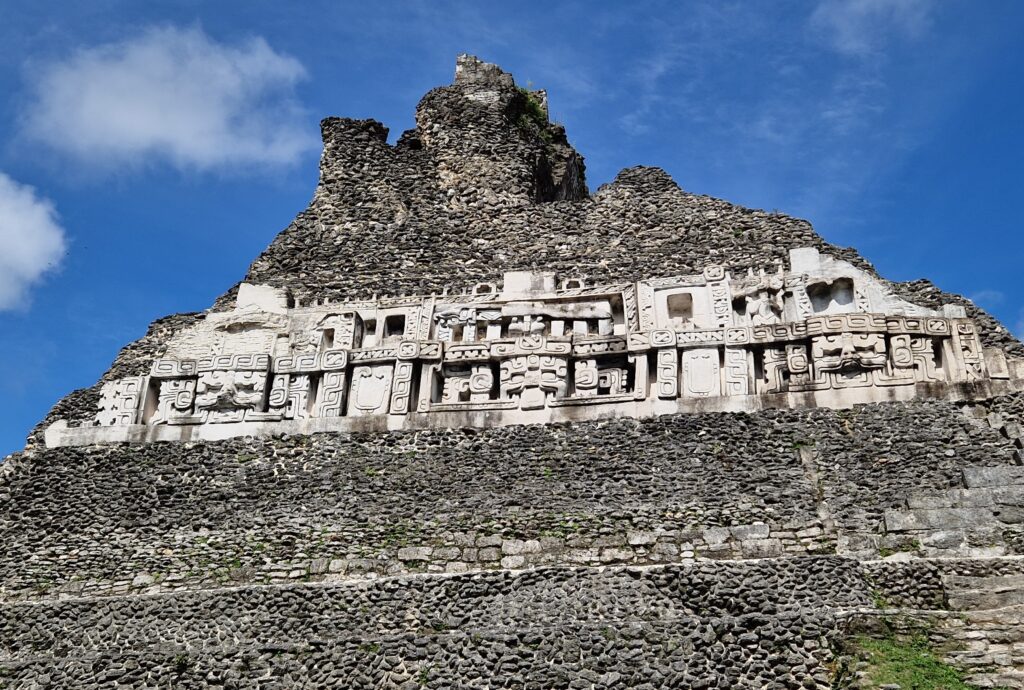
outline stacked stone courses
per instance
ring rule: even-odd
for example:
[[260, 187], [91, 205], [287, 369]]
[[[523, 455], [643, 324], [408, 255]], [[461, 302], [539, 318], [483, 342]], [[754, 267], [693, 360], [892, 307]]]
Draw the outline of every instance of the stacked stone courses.
[[122, 351], [98, 384], [66, 395], [30, 434], [26, 448], [0, 463], [0, 688], [814, 688], [873, 688], [857, 644], [866, 636], [928, 641], [937, 660], [957, 667], [971, 687], [1024, 689], [1024, 346], [990, 315], [925, 281], [887, 282], [854, 250], [830, 246], [805, 221], [685, 192], [659, 168], [631, 167], [591, 194], [582, 157], [548, 115], [548, 93], [522, 89], [499, 67], [460, 55], [453, 84], [429, 91], [416, 109], [416, 126], [389, 144], [387, 127], [373, 120], [324, 119], [320, 178], [311, 202], [207, 312], [164, 317]]

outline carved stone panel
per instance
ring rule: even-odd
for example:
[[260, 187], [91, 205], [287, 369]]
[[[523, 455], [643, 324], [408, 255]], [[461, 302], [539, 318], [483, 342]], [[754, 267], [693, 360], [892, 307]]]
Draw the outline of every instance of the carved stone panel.
[[599, 392], [608, 391], [604, 394], [611, 395], [621, 395], [627, 393], [628, 376], [628, 372], [626, 368], [610, 366], [605, 368], [599, 369], [598, 380], [598, 388]]
[[674, 348], [657, 349], [657, 390], [659, 398], [672, 399], [678, 397], [679, 391], [679, 357], [678, 350]]
[[99, 411], [96, 416], [96, 423], [102, 426], [123, 425], [133, 424], [137, 421], [145, 388], [145, 376], [136, 376], [116, 380], [103, 385], [100, 396]]
[[395, 366], [394, 376], [391, 395], [390, 414], [405, 414], [409, 413], [410, 398], [412, 391], [413, 372], [414, 368], [413, 362], [409, 361], [398, 361]]
[[156, 424], [165, 424], [186, 423], [191, 420], [195, 397], [196, 379], [170, 379], [160, 381], [157, 408], [149, 423]]
[[500, 392], [503, 398], [519, 399], [521, 409], [527, 410], [544, 408], [548, 397], [565, 397], [567, 390], [567, 361], [564, 357], [536, 354], [531, 354], [512, 357], [501, 362]]
[[739, 347], [725, 347], [725, 387], [724, 394], [729, 395], [748, 395], [750, 391], [750, 372], [748, 352], [744, 349]]
[[393, 364], [375, 364], [355, 367], [353, 371], [349, 404], [349, 416], [361, 416], [388, 413], [389, 407], [394, 369]]
[[316, 416], [321, 417], [339, 417], [343, 415], [344, 402], [347, 385], [347, 378], [344, 370], [324, 372], [317, 395]]
[[721, 392], [719, 354], [717, 349], [704, 348], [684, 350], [682, 354], [683, 377], [683, 397], [710, 397], [719, 396]]
[[981, 380], [985, 378], [985, 372], [983, 351], [973, 324], [964, 322], [956, 324], [956, 341], [959, 356], [963, 364], [964, 381], [972, 382]]
[[225, 423], [243, 421], [246, 411], [261, 411], [266, 394], [267, 373], [259, 371], [205, 371], [200, 373], [196, 387], [195, 406], [196, 412], [206, 423]]
[[597, 395], [598, 383], [598, 370], [596, 360], [592, 359], [581, 359], [574, 362], [574, 389], [576, 397], [592, 397]]

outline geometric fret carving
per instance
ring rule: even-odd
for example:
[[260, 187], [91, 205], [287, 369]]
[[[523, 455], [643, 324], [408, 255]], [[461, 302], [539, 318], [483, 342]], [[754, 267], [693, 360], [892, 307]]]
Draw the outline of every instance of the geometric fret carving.
[[145, 389], [145, 376], [134, 376], [105, 383], [102, 387], [100, 395], [99, 411], [96, 416], [96, 423], [102, 426], [123, 425], [129, 425], [135, 423], [139, 414]]

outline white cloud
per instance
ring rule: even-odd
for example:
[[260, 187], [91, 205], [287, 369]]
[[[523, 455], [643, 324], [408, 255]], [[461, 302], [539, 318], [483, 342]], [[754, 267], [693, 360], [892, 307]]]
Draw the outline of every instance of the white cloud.
[[1001, 304], [1005, 302], [1006, 296], [1002, 291], [989, 289], [983, 289], [969, 295], [968, 298], [977, 305], [987, 309]]
[[217, 43], [198, 28], [184, 29], [167, 27], [150, 29], [126, 41], [82, 49], [65, 59], [35, 66], [30, 79], [32, 96], [23, 118], [23, 130], [31, 138], [92, 167], [134, 166], [163, 160], [181, 169], [212, 169], [230, 166], [290, 164], [318, 143], [306, 127], [293, 89], [307, 74], [295, 58], [273, 51], [261, 37], [234, 46]]
[[16, 182], [0, 172], [0, 310], [12, 309], [26, 304], [28, 287], [40, 280], [44, 273], [57, 267], [65, 252], [65, 237], [53, 205], [49, 200], [39, 197], [33, 188]]
[[865, 56], [875, 53], [891, 33], [913, 38], [921, 34], [929, 24], [932, 5], [931, 0], [821, 0], [811, 16], [811, 27], [823, 33], [832, 47], [840, 53], [853, 56]]

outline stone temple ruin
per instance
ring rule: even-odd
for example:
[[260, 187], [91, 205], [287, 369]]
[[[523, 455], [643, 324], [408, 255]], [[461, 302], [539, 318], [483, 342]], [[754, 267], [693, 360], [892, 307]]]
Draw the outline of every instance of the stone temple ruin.
[[581, 157], [547, 115], [547, 93], [521, 89], [498, 67], [461, 55], [454, 84], [430, 91], [417, 108], [417, 126], [389, 146], [385, 127], [374, 121], [326, 119], [320, 180], [312, 202], [252, 265], [247, 276], [204, 313], [165, 317], [123, 351], [97, 386], [67, 395], [0, 469], [0, 687], [249, 687], [823, 688], [874, 687], [864, 640], [926, 639], [935, 663], [950, 664], [976, 687], [1024, 687], [1024, 476], [1021, 423], [1024, 407], [1024, 346], [974, 304], [925, 283], [890, 283], [852, 250], [829, 246], [803, 221], [685, 193], [660, 169], [632, 168], [590, 194]]

